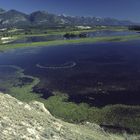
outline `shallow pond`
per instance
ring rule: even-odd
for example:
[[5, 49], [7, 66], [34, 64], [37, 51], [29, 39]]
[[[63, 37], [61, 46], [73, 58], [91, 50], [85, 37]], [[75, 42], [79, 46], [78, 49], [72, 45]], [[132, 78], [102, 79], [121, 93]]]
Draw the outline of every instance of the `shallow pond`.
[[[23, 49], [12, 50], [4, 53], [0, 53], [0, 66], [7, 65], [15, 65], [20, 67], [24, 69], [26, 74], [41, 78], [39, 79], [42, 81], [33, 90], [39, 93], [43, 91], [43, 98], [47, 98], [53, 94], [50, 94], [54, 91], [60, 91], [69, 94], [69, 100], [78, 103], [85, 102], [91, 105], [99, 106], [103, 106], [109, 104], [119, 104], [140, 105], [140, 61], [140, 41], [130, 41], [128, 42], [115, 42], [101, 43], [87, 44], [71, 45], [67, 45], [48, 47], [42, 47]], [[7, 75], [7, 72], [1, 71], [0, 73], [0, 77], [3, 77], [3, 74]]]

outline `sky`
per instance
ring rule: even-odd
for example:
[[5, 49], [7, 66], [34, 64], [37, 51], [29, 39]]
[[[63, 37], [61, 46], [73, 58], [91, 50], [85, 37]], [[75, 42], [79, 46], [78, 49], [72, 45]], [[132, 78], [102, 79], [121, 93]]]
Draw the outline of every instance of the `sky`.
[[120, 19], [129, 20], [137, 22], [140, 22], [140, 0], [0, 0], [0, 7], [7, 10], [11, 9], [15, 9], [21, 11], [21, 12], [30, 13], [34, 11], [41, 10], [45, 10], [51, 13], [60, 14], [62, 14], [74, 16], [89, 16], [104, 17], [108, 17]]

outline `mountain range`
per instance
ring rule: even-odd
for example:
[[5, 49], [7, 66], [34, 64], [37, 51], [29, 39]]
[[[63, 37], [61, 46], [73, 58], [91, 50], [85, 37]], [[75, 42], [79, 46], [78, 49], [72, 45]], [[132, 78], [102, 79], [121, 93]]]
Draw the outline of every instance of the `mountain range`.
[[119, 20], [112, 18], [105, 18], [91, 17], [77, 16], [73, 16], [57, 15], [49, 13], [45, 11], [36, 11], [30, 14], [26, 14], [18, 11], [16, 10], [11, 10], [7, 11], [3, 9], [0, 9], [0, 28], [5, 27], [14, 27], [36, 26], [43, 25], [48, 27], [65, 26], [67, 25], [72, 26], [93, 26], [98, 25], [111, 26], [109, 25], [116, 26], [123, 26], [134, 25], [134, 23], [130, 21], [126, 20]]

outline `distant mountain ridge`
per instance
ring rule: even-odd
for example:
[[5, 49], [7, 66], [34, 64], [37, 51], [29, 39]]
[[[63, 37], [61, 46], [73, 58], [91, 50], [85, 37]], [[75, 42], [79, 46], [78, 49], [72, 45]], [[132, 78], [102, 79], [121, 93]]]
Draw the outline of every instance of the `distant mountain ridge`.
[[12, 10], [6, 11], [0, 8], [0, 27], [9, 27], [13, 26], [15, 27], [24, 26], [22, 27], [29, 26], [33, 26], [44, 25], [49, 27], [50, 26], [64, 26], [68, 25], [73, 26], [93, 26], [98, 25], [107, 26], [111, 25], [116, 26], [123, 26], [134, 25], [134, 23], [130, 21], [126, 20], [119, 20], [112, 18], [106, 18], [90, 17], [78, 16], [72, 17], [74, 16], [57, 15], [49, 13], [45, 11], [36, 11], [30, 14], [26, 14], [18, 11], [16, 10]]

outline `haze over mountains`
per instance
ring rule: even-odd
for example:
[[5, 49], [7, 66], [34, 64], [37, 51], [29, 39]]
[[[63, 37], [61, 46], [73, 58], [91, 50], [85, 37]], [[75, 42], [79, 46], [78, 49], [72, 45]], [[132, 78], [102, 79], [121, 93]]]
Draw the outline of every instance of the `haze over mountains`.
[[73, 16], [57, 15], [49, 13], [45, 11], [36, 11], [30, 14], [26, 14], [15, 10], [11, 10], [7, 11], [3, 9], [0, 9], [0, 27], [12, 27], [10, 26], [20, 27], [35, 26], [44, 25], [49, 27], [62, 26], [70, 25], [71, 26], [79, 26], [83, 25], [88, 26], [103, 25], [107, 26], [108, 25], [115, 25], [115, 26], [119, 25], [124, 26], [133, 25], [134, 23], [130, 21], [126, 20], [119, 20], [111, 18], [107, 18], [89, 17]]

